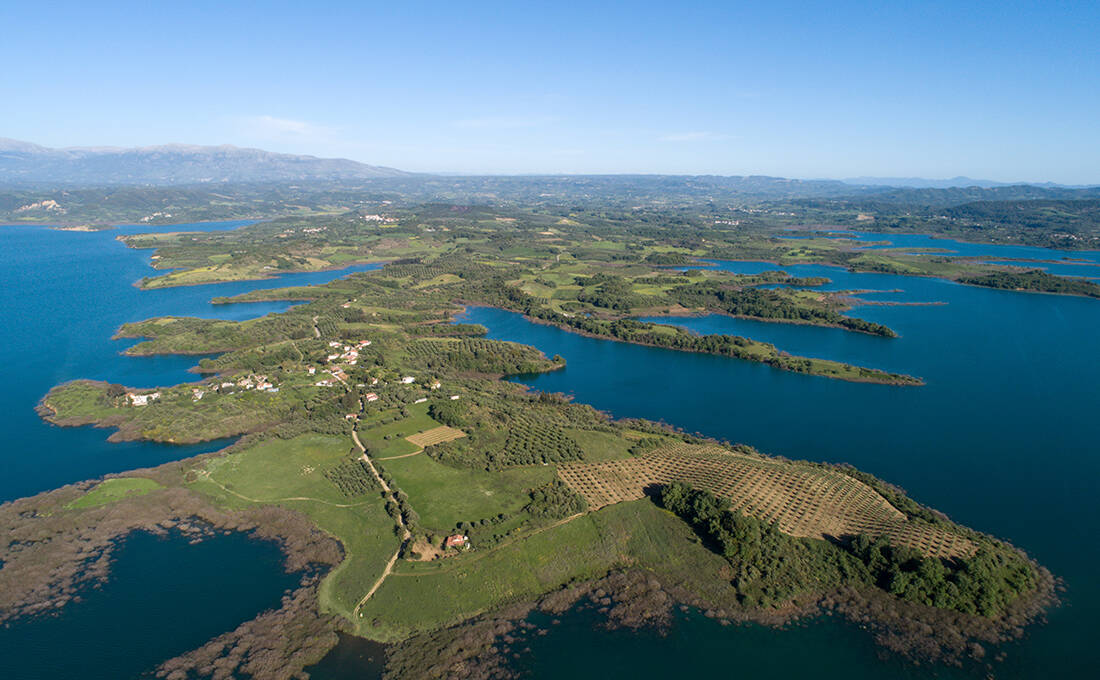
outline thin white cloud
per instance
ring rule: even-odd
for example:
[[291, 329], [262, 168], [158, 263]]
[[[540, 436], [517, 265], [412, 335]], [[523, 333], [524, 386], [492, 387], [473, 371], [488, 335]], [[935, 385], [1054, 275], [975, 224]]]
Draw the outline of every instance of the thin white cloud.
[[659, 141], [683, 143], [688, 142], [707, 142], [724, 141], [736, 138], [732, 135], [707, 131], [693, 131], [665, 135], [659, 138]]
[[264, 137], [277, 138], [296, 138], [300, 139], [309, 138], [313, 139], [328, 137], [334, 132], [331, 128], [304, 121], [276, 117], [270, 115], [246, 116], [243, 121], [251, 133]]
[[454, 127], [469, 129], [511, 129], [539, 127], [553, 122], [558, 119], [551, 116], [537, 115], [535, 116], [488, 116], [457, 120], [453, 122]]

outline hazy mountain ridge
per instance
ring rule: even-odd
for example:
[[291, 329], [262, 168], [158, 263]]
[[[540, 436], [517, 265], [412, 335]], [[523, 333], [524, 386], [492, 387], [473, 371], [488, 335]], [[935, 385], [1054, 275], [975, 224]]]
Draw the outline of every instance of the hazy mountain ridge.
[[844, 183], [853, 186], [928, 189], [983, 188], [993, 188], [1022, 185], [1058, 189], [1075, 189], [1092, 188], [1097, 185], [1069, 185], [1050, 182], [1005, 182], [972, 178], [964, 176], [960, 176], [944, 179], [933, 179], [917, 177], [878, 177], [866, 176], [843, 179]]
[[54, 149], [16, 140], [0, 138], [0, 181], [28, 183], [85, 184], [150, 184], [159, 185], [209, 183], [363, 179], [410, 176], [405, 172], [392, 168], [368, 165], [346, 159], [329, 159], [310, 156], [275, 153], [258, 149], [229, 146], [205, 146], [176, 144], [136, 148], [86, 147]]

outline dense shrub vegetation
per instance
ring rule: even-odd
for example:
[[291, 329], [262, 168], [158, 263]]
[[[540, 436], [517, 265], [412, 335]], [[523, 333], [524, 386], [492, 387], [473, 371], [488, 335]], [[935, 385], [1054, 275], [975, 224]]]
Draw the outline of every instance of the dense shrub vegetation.
[[1100, 297], [1100, 285], [1092, 281], [1053, 275], [1041, 270], [1034, 270], [1023, 272], [1003, 272], [972, 276], [964, 276], [957, 279], [962, 283], [1001, 289], [1020, 290], [1054, 293], [1082, 295], [1093, 297]]
[[587, 505], [582, 497], [574, 492], [561, 480], [556, 479], [546, 484], [534, 489], [530, 492], [531, 501], [523, 509], [535, 520], [559, 519], [582, 512], [586, 509]]
[[844, 584], [872, 584], [904, 600], [986, 617], [995, 617], [1020, 596], [1036, 589], [1036, 577], [1031, 565], [1014, 552], [984, 544], [974, 556], [947, 561], [923, 556], [912, 549], [891, 545], [887, 539], [855, 536], [842, 545], [788, 536], [773, 526], [728, 510], [728, 504], [710, 493], [675, 481], [661, 488], [657, 497], [661, 505], [689, 523], [715, 551], [724, 556], [735, 570], [731, 581], [743, 603], [753, 606], [778, 606], [804, 593]]

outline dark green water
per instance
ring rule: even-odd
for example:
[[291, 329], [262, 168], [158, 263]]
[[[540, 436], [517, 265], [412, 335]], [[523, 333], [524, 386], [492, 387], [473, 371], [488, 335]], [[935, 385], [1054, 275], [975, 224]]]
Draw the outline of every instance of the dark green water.
[[[1097, 642], [1100, 590], [1095, 574], [1100, 552], [1093, 537], [1100, 509], [1100, 300], [989, 290], [932, 279], [849, 273], [834, 267], [798, 266], [784, 269], [799, 276], [826, 275], [834, 280], [827, 288], [893, 291], [866, 295], [868, 300], [947, 303], [933, 306], [862, 306], [853, 314], [894, 327], [902, 337], [887, 339], [839, 330], [732, 319], [721, 315], [674, 321], [701, 333], [731, 333], [768, 341], [791, 353], [837, 359], [922, 376], [929, 384], [916, 388], [856, 384], [788, 373], [747, 362], [597, 340], [526, 321], [519, 314], [473, 307], [465, 320], [488, 326], [490, 337], [527, 343], [568, 360], [566, 370], [522, 379], [538, 390], [567, 392], [618, 417], [647, 417], [791, 458], [850, 463], [906, 488], [915, 499], [944, 511], [958, 521], [1017, 543], [1066, 581], [1065, 605], [1051, 613], [1049, 624], [1031, 629], [1025, 641], [1007, 649], [1009, 661], [996, 669], [998, 678], [1093, 677], [1100, 665]], [[691, 623], [693, 634], [614, 644], [604, 634], [586, 636], [591, 663], [570, 665], [583, 635], [557, 632], [534, 641], [532, 669], [538, 677], [600, 678], [656, 675], [666, 656], [685, 653], [702, 660], [718, 647], [730, 658], [765, 658], [779, 677], [807, 675], [816, 668], [846, 668], [852, 677], [889, 677], [901, 671], [880, 666], [876, 650], [832, 622], [758, 635], [704, 621]], [[715, 263], [740, 273], [776, 269], [775, 264]], [[1001, 257], [1021, 256], [982, 246], [982, 250]], [[974, 674], [938, 669], [942, 678]]]

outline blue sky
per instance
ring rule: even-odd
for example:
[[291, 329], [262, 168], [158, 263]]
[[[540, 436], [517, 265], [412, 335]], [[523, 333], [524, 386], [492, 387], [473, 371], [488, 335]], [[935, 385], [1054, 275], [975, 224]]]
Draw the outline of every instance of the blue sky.
[[767, 174], [793, 177], [910, 176], [1100, 183], [1100, 2], [582, 2], [412, 2], [398, 3], [109, 3], [0, 2], [0, 135], [50, 145], [230, 144], [353, 159], [412, 170], [503, 173], [672, 173]]

